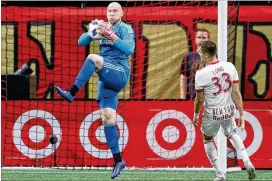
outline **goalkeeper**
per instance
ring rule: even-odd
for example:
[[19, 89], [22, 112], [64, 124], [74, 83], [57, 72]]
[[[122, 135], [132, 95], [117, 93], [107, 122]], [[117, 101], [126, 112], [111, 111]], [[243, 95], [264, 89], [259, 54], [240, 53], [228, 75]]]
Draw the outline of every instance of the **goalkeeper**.
[[[122, 8], [120, 4], [116, 2], [111, 2], [107, 8], [107, 16], [108, 22], [98, 21], [97, 32], [104, 36], [99, 40], [100, 48], [100, 55], [92, 54], [88, 55], [79, 73], [78, 74], [74, 83], [67, 91], [59, 87], [55, 86], [56, 91], [68, 102], [72, 102], [79, 89], [84, 86], [86, 82], [90, 79], [95, 71], [96, 71], [99, 77], [98, 86], [98, 92], [97, 101], [100, 107], [101, 116], [104, 127], [104, 131], [108, 146], [110, 148], [114, 158], [114, 166], [111, 177], [113, 179], [119, 175], [121, 170], [125, 168], [126, 164], [122, 158], [120, 153], [118, 141], [119, 137], [116, 127], [116, 111], [118, 103], [118, 94], [128, 83], [130, 79], [130, 69], [128, 61], [128, 57], [133, 53], [135, 46], [135, 36], [134, 32], [130, 26], [121, 21], [123, 14]], [[89, 44], [92, 39], [87, 32], [81, 35], [77, 43], [84, 46]]]

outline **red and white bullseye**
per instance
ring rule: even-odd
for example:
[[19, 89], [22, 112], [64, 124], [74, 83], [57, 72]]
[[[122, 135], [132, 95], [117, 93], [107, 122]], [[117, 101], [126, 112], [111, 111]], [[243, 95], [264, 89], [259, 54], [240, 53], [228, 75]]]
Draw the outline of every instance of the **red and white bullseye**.
[[179, 129], [174, 126], [168, 126], [166, 127], [165, 127], [162, 133], [163, 137], [163, 138], [166, 142], [173, 143], [177, 141], [179, 137]]
[[[82, 145], [86, 152], [95, 157], [101, 159], [107, 159], [112, 157], [112, 153], [111, 153], [110, 149], [104, 149], [108, 147], [106, 147], [106, 140], [104, 132], [104, 127], [100, 121], [101, 117], [100, 112], [99, 110], [93, 112], [86, 117], [81, 124], [79, 132], [80, 141]], [[117, 125], [119, 129], [119, 146], [121, 152], [125, 147], [127, 145], [129, 133], [128, 128], [123, 118], [118, 114], [117, 113], [116, 118]]]
[[[50, 134], [54, 133], [54, 135], [58, 138], [58, 142], [56, 144], [56, 150], [60, 144], [61, 140], [61, 136], [62, 132], [58, 121], [51, 113], [41, 110], [31, 110], [22, 114], [15, 122], [13, 128], [13, 141], [16, 148], [24, 155], [30, 158], [44, 158], [50, 155], [55, 151], [52, 148], [52, 146], [46, 138], [49, 138]], [[48, 131], [44, 128], [51, 129]], [[34, 119], [39, 119], [35, 121]], [[40, 123], [43, 122], [43, 124]], [[45, 125], [43, 126], [40, 125]]]
[[33, 142], [39, 143], [40, 142], [44, 140], [46, 135], [45, 130], [42, 126], [36, 125], [34, 126], [32, 126], [29, 130], [29, 139]]
[[189, 117], [183, 113], [179, 111], [175, 110], [166, 110], [158, 113], [151, 119], [148, 125], [146, 132], [146, 138], [148, 142], [149, 147], [151, 148], [154, 153], [163, 158], [170, 159], [176, 159], [185, 155], [189, 152], [194, 144], [195, 138], [196, 137], [195, 133], [195, 129]]
[[[236, 129], [237, 133], [241, 138], [244, 143], [245, 146], [248, 154], [250, 156], [254, 154], [259, 148], [260, 147], [263, 140], [263, 132], [262, 127], [260, 123], [256, 117], [252, 114], [246, 111], [244, 111], [244, 115], [246, 123], [248, 123], [243, 131], [240, 128]], [[230, 154], [228, 154], [228, 157], [233, 158], [234, 158], [234, 156], [233, 152]], [[236, 112], [235, 117], [235, 118], [239, 118], [240, 117], [238, 112]], [[250, 140], [252, 137], [252, 142], [249, 144], [247, 144], [249, 138]], [[238, 152], [238, 159], [242, 159], [241, 158]]]

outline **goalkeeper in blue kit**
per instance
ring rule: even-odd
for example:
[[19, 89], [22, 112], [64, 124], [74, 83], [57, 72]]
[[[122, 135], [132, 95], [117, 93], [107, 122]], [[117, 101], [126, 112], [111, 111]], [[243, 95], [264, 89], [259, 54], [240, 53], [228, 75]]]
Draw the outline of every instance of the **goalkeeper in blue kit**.
[[[120, 174], [121, 170], [125, 168], [126, 164], [120, 153], [118, 141], [119, 137], [116, 127], [116, 111], [118, 103], [118, 94], [128, 83], [130, 79], [130, 69], [128, 61], [128, 57], [133, 53], [135, 46], [135, 35], [133, 29], [128, 25], [121, 21], [123, 13], [121, 5], [115, 1], [107, 6], [107, 16], [108, 22], [98, 21], [97, 32], [103, 36], [99, 41], [100, 47], [100, 55], [92, 54], [88, 55], [79, 73], [78, 74], [74, 83], [68, 90], [63, 89], [57, 86], [55, 86], [56, 91], [68, 102], [72, 102], [79, 89], [84, 86], [86, 82], [90, 79], [95, 71], [96, 71], [99, 77], [98, 88], [98, 94], [97, 101], [100, 108], [101, 116], [104, 127], [104, 131], [107, 143], [113, 155], [114, 161], [114, 166], [111, 177], [113, 179]], [[92, 40], [91, 36], [86, 32], [81, 35], [78, 41], [78, 45], [88, 45]]]

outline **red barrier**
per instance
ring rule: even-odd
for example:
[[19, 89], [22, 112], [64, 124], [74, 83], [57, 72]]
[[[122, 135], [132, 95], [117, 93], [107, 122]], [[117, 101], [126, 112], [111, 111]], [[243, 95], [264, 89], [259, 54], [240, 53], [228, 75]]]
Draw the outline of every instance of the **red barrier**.
[[[97, 109], [91, 109], [97, 104], [90, 101], [76, 101], [71, 104], [61, 101], [20, 101], [14, 102], [12, 101], [2, 102], [2, 113], [7, 112], [2, 119], [2, 164], [8, 166], [25, 165], [23, 166], [38, 165], [49, 166], [54, 164], [53, 156], [56, 152], [56, 165], [61, 166], [80, 166], [107, 165], [111, 166], [112, 160], [108, 160], [103, 158], [110, 158], [111, 154], [106, 145], [100, 119]], [[124, 147], [123, 151], [125, 160], [129, 166], [145, 167], [149, 166], [158, 167], [183, 167], [187, 166], [192, 167], [210, 167], [204, 151], [201, 132], [199, 128], [194, 129], [192, 124], [193, 102], [162, 102], [156, 101], [142, 102], [138, 102], [120, 102], [124, 107], [124, 113], [120, 113], [118, 120], [119, 133], [126, 136], [120, 138], [119, 143]], [[244, 141], [246, 147], [253, 162], [257, 168], [272, 168], [270, 145], [272, 141], [270, 134], [272, 130], [271, 118], [272, 118], [271, 103], [245, 102], [246, 118], [246, 131], [242, 132], [238, 131]], [[53, 131], [59, 139], [56, 151], [52, 151], [51, 146], [48, 140]]]

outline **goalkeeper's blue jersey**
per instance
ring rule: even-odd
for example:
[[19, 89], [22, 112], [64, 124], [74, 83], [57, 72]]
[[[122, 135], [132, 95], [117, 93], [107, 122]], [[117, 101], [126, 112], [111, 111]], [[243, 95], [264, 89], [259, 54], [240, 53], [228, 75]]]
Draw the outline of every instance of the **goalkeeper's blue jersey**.
[[[120, 48], [115, 47], [112, 41], [106, 37], [102, 36], [104, 37], [100, 40], [99, 39], [100, 49], [100, 56], [101, 56], [105, 59], [109, 59], [107, 60], [112, 61], [113, 64], [119, 64], [123, 65], [126, 70], [130, 72], [129, 70], [129, 66], [128, 59], [129, 55], [128, 55], [119, 49]], [[120, 39], [126, 42], [126, 46], [127, 45], [132, 47], [125, 47], [128, 49], [134, 48], [135, 46], [135, 34], [132, 28], [128, 25], [121, 21], [111, 27], [112, 29]]]

